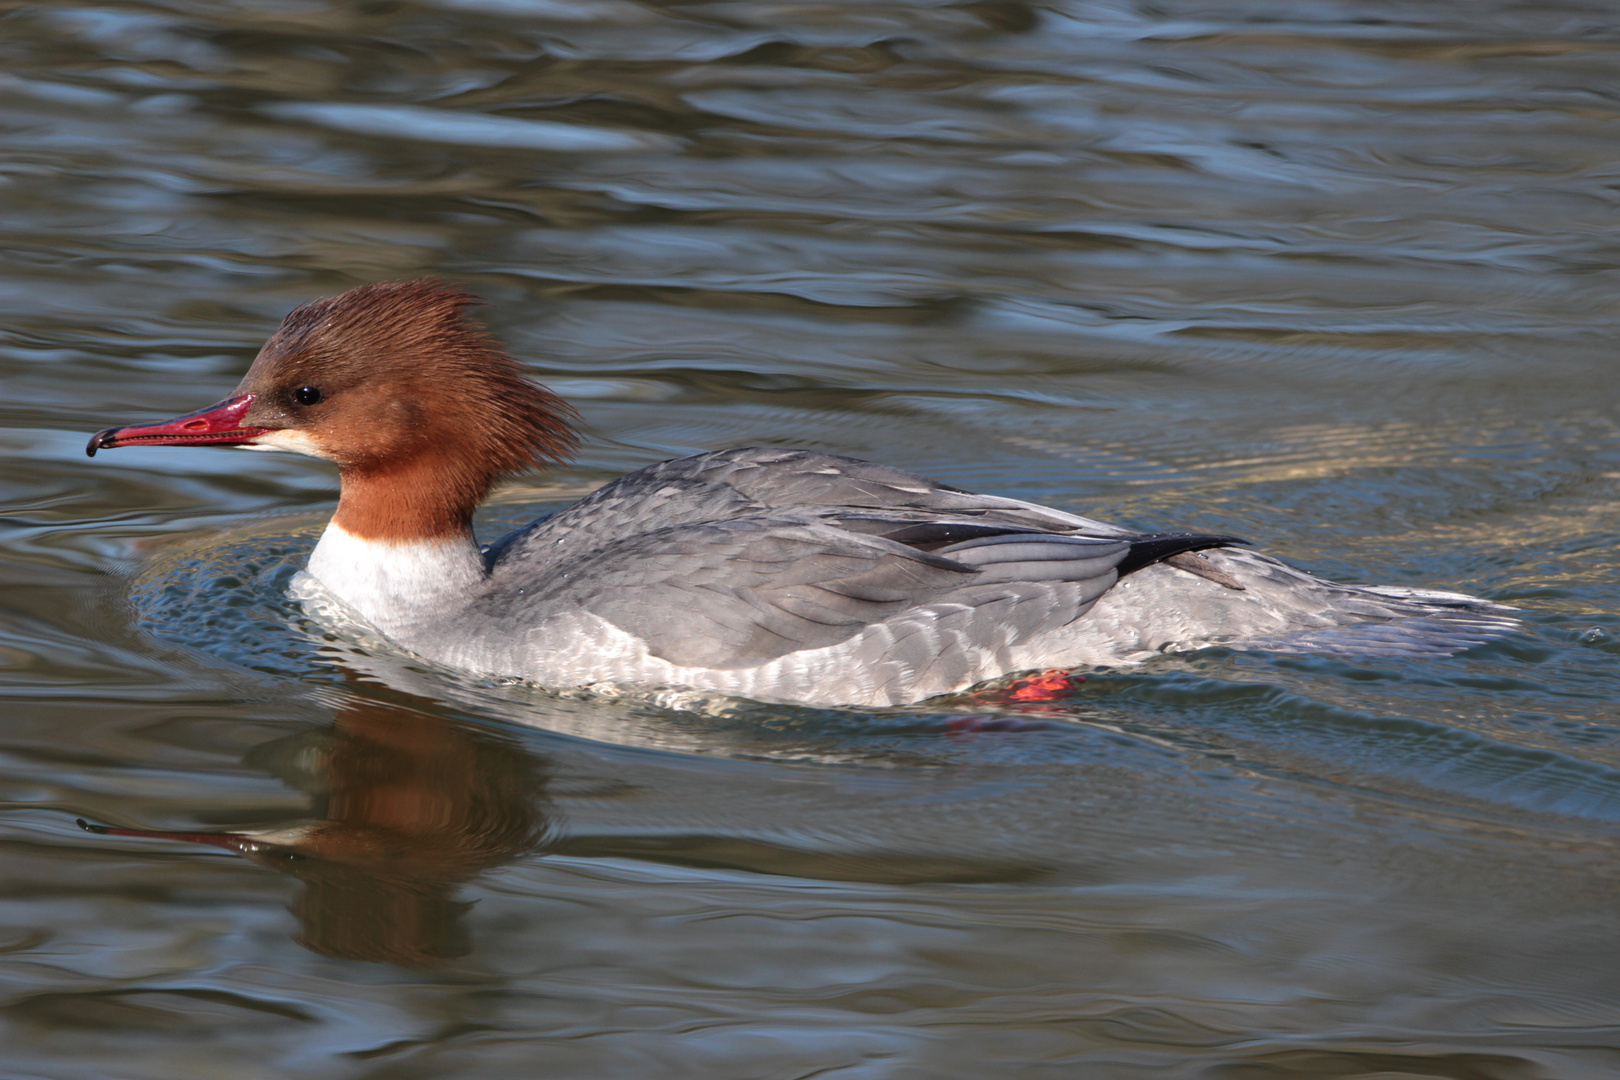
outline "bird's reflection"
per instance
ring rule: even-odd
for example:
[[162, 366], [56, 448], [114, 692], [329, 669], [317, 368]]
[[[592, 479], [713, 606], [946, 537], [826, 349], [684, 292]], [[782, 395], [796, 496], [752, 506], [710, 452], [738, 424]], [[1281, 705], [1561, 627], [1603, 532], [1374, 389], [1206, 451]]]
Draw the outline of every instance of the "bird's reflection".
[[[954, 833], [945, 847], [904, 853], [843, 835], [839, 844], [806, 843], [805, 808], [827, 809], [821, 789], [798, 771], [785, 789], [774, 772], [727, 772], [720, 786], [706, 764], [723, 753], [758, 756], [758, 730], [672, 724], [668, 710], [640, 713], [610, 698], [578, 700], [524, 693], [510, 698], [420, 671], [398, 655], [330, 644], [322, 647], [346, 681], [331, 728], [305, 730], [253, 747], [244, 761], [311, 795], [310, 816], [252, 828], [189, 832], [83, 826], [100, 834], [183, 841], [219, 847], [299, 879], [303, 887], [290, 907], [300, 923], [299, 942], [315, 952], [338, 958], [415, 965], [445, 962], [470, 951], [458, 889], [481, 872], [542, 848], [584, 857], [609, 856], [850, 881], [1006, 881], [1047, 872], [1045, 860], [978, 850]], [[937, 730], [946, 737], [1070, 728], [1064, 722], [1030, 715], [1072, 691], [1075, 676], [1050, 672], [968, 698], [977, 711], [945, 720]], [[636, 790], [637, 816], [648, 820], [648, 832], [575, 828], [565, 840], [547, 784], [552, 771], [571, 775], [573, 792], [584, 775], [607, 790]], [[620, 745], [676, 754], [599, 757], [570, 742], [567, 767], [553, 767], [518, 736], [519, 725], [580, 737], [594, 747]], [[510, 722], [509, 733], [456, 719], [448, 710]], [[827, 774], [837, 805], [849, 811], [842, 774]], [[885, 795], [874, 791], [870, 811], [884, 816]], [[777, 807], [774, 825], [764, 824], [760, 803]], [[778, 829], [794, 834], [792, 843], [769, 835]]]
[[469, 951], [456, 889], [481, 871], [542, 847], [549, 830], [543, 795], [545, 776], [542, 760], [512, 740], [436, 714], [416, 699], [367, 685], [364, 698], [350, 698], [329, 733], [284, 738], [251, 751], [248, 760], [315, 794], [312, 818], [258, 829], [223, 832], [176, 832], [83, 826], [98, 833], [182, 840], [226, 848], [299, 879], [304, 887], [291, 908], [302, 926], [298, 941], [313, 951], [338, 958], [417, 965], [441, 962]]

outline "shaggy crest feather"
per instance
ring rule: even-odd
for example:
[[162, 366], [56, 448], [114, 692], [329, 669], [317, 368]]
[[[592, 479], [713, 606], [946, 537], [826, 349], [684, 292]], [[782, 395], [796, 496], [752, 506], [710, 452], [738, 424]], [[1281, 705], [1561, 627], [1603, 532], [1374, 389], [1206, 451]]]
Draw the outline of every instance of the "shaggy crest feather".
[[[248, 420], [269, 427], [298, 426], [343, 470], [344, 492], [336, 520], [348, 531], [378, 539], [420, 538], [464, 531], [466, 518], [498, 477], [568, 459], [578, 442], [577, 414], [567, 403], [532, 381], [488, 332], [465, 317], [465, 308], [483, 301], [435, 279], [369, 284], [292, 310], [265, 345], [237, 391], [256, 395]], [[328, 404], [345, 398], [366, 400], [366, 424], [323, 423]], [[307, 387], [319, 390], [321, 402], [303, 405], [295, 395]]]

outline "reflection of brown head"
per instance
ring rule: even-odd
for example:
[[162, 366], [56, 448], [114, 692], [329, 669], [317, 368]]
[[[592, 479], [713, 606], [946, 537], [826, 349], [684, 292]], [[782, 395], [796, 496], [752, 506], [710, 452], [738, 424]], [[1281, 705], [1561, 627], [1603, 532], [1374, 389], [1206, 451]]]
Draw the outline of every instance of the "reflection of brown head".
[[547, 834], [541, 807], [544, 780], [538, 759], [510, 740], [431, 713], [400, 695], [398, 705], [379, 700], [388, 692], [367, 686], [368, 700], [354, 700], [340, 712], [317, 767], [325, 812], [297, 827], [226, 833], [184, 833], [98, 828], [94, 831], [202, 842], [227, 848], [302, 880], [305, 889], [291, 907], [303, 927], [298, 940], [313, 951], [341, 958], [417, 965], [442, 961], [466, 953], [466, 939], [458, 917], [468, 906], [453, 899], [455, 887], [485, 869], [541, 847]]
[[484, 869], [540, 846], [545, 832], [538, 802], [542, 781], [534, 758], [506, 739], [414, 709], [365, 702], [353, 705], [337, 717], [335, 744], [326, 760], [327, 788], [325, 817], [296, 848], [305, 859], [278, 864], [306, 883], [305, 893], [292, 907], [303, 925], [302, 942], [315, 951], [345, 958], [420, 963], [459, 955], [466, 950], [453, 926], [462, 905], [450, 899], [455, 886]]

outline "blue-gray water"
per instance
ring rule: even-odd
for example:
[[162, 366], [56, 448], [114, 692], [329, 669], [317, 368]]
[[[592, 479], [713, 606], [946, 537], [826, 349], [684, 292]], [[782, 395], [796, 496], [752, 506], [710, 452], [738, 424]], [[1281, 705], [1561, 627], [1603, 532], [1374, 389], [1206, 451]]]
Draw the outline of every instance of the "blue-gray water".
[[[860, 1078], [1597, 1078], [1620, 1074], [1620, 597], [1613, 573], [1619, 524], [1620, 19], [1610, 4], [1492, 2], [635, 3], [630, 0], [446, 0], [411, 2], [61, 0], [0, 8], [0, 376], [0, 1073], [10, 1078]], [[592, 428], [577, 465], [507, 487], [479, 519], [486, 539], [641, 463], [744, 443], [813, 446], [1140, 526], [1225, 531], [1332, 577], [1470, 591], [1524, 609], [1524, 633], [1451, 659], [1354, 661], [1208, 651], [1091, 677], [1061, 701], [1026, 708], [973, 697], [892, 713], [615, 701], [477, 684], [329, 635], [282, 594], [337, 490], [331, 469], [308, 459], [169, 447], [82, 456], [89, 431], [189, 411], [223, 397], [286, 309], [360, 282], [439, 274], [489, 298], [484, 317]], [[212, 831], [274, 829], [290, 844], [243, 858], [216, 847], [80, 832], [78, 816], [115, 827]]]

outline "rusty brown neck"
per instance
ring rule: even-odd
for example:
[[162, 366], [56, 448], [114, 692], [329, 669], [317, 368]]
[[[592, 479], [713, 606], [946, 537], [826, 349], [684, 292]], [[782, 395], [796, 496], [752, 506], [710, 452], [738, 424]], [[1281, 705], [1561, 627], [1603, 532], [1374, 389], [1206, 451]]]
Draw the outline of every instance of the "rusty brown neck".
[[489, 478], [456, 469], [455, 464], [426, 454], [409, 461], [391, 464], [385, 469], [352, 467], [342, 469], [342, 492], [332, 522], [355, 537], [378, 543], [403, 543], [471, 538], [471, 516], [487, 491]]

